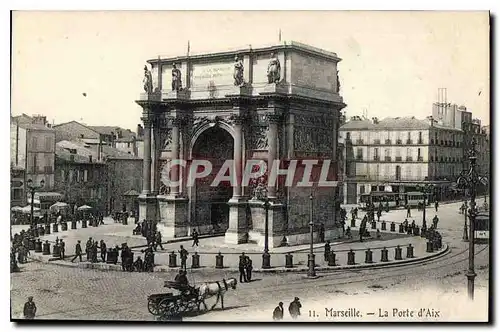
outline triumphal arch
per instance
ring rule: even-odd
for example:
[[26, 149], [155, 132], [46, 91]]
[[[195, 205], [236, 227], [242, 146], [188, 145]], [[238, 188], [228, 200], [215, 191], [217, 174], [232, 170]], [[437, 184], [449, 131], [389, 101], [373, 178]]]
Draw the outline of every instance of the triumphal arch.
[[[195, 228], [199, 234], [224, 232], [226, 243], [235, 244], [250, 242], [263, 245], [267, 227], [269, 247], [306, 243], [310, 241], [310, 222], [312, 217], [314, 237], [328, 240], [341, 236], [342, 228], [338, 221], [337, 143], [340, 111], [345, 106], [339, 92], [337, 64], [341, 59], [334, 53], [294, 42], [285, 42], [281, 44], [257, 48], [248, 47], [234, 51], [153, 59], [144, 67], [144, 91], [136, 102], [143, 107], [144, 145], [143, 189], [139, 199], [139, 219], [158, 220], [158, 227], [166, 238], [189, 236]], [[248, 170], [264, 170], [261, 166], [247, 163], [255, 160], [263, 162], [268, 168], [259, 178], [244, 179]], [[234, 181], [215, 181], [218, 173], [233, 176]], [[290, 182], [281, 174], [292, 166], [294, 171]], [[210, 174], [189, 179], [192, 169], [196, 172]], [[321, 175], [330, 183], [325, 186], [317, 185]], [[307, 178], [314, 186], [296, 185]], [[273, 169], [278, 175], [276, 181], [269, 181]], [[232, 161], [228, 170], [226, 163]]]

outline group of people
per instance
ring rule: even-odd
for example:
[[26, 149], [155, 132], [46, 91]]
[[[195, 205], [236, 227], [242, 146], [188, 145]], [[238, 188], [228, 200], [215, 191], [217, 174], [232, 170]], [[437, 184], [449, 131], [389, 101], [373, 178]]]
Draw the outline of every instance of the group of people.
[[[302, 306], [298, 297], [295, 297], [293, 301], [289, 304], [288, 310], [290, 315], [293, 319], [297, 319], [301, 314], [300, 310]], [[283, 302], [279, 302], [278, 306], [274, 309], [273, 314], [273, 320], [275, 321], [279, 321], [283, 319], [284, 317], [284, 313]]]
[[239, 257], [239, 269], [240, 275], [239, 280], [240, 278], [240, 283], [246, 282], [250, 282], [252, 277], [253, 263], [249, 256], [246, 256], [244, 252]]
[[143, 220], [142, 222], [138, 222], [135, 229], [133, 231], [133, 235], [141, 235], [146, 238], [148, 246], [152, 246], [153, 250], [157, 251], [159, 246], [161, 250], [164, 250], [162, 243], [162, 236], [161, 232], [157, 230], [157, 222], [152, 220]]

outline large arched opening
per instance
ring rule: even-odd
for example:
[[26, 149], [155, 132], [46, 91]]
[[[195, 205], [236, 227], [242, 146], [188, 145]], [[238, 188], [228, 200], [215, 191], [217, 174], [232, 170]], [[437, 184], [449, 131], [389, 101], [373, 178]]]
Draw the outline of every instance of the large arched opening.
[[192, 210], [191, 217], [192, 219], [191, 224], [202, 233], [213, 232], [221, 232], [227, 230], [229, 223], [229, 209], [228, 202], [233, 193], [233, 189], [229, 182], [222, 182], [216, 186], [210, 186], [225, 161], [233, 159], [234, 140], [230, 133], [224, 129], [218, 126], [214, 126], [203, 131], [196, 139], [192, 147], [191, 160], [208, 160], [212, 165], [212, 170], [209, 176], [195, 180], [191, 193]]

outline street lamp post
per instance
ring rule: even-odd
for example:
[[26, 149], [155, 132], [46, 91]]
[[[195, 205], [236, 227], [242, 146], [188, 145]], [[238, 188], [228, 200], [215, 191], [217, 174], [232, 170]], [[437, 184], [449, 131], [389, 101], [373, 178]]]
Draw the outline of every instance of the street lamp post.
[[35, 192], [40, 189], [44, 187], [45, 182], [43, 179], [40, 181], [40, 185], [36, 186], [30, 178], [27, 182], [27, 187], [30, 192], [31, 196], [31, 223], [32, 227], [36, 226], [34, 220], [34, 200]]
[[468, 242], [469, 238], [468, 240], [467, 220], [467, 214], [468, 216], [467, 209], [467, 199], [466, 192], [464, 189], [464, 204], [465, 208], [464, 213], [464, 223], [463, 236], [463, 240], [464, 242]]
[[431, 193], [434, 189], [434, 185], [430, 184], [424, 184], [426, 185], [421, 185], [417, 186], [417, 190], [418, 190], [423, 193], [423, 213], [422, 230], [424, 233], [427, 229], [426, 220], [426, 206], [427, 194]]
[[314, 277], [316, 276], [315, 267], [315, 258], [313, 244], [314, 239], [313, 238], [314, 225], [313, 220], [313, 195], [311, 191], [310, 198], [310, 220], [309, 224], [310, 228], [310, 252], [308, 256], [308, 263], [309, 267], [307, 276], [310, 277]]
[[470, 189], [470, 209], [468, 210], [469, 222], [469, 245], [468, 270], [466, 274], [468, 285], [468, 295], [470, 300], [474, 300], [474, 281], [476, 275], [474, 269], [474, 233], [476, 213], [476, 186], [481, 183], [483, 184], [487, 183], [486, 177], [479, 175], [476, 170], [476, 152], [475, 150], [476, 142], [473, 138], [471, 145], [471, 149], [469, 159], [470, 162], [468, 170], [463, 170], [458, 178], [457, 183], [460, 187]]
[[269, 220], [268, 212], [269, 208], [269, 200], [267, 196], [264, 198], [265, 218], [265, 231], [264, 248], [264, 252], [262, 256], [262, 269], [268, 269], [271, 267], [270, 264], [270, 257], [268, 245], [269, 245], [269, 224], [268, 226]]

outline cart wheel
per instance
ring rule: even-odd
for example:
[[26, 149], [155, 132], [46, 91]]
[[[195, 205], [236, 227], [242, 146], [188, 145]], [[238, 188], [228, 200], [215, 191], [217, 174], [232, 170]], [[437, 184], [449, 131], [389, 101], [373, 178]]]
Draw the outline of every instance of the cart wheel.
[[175, 316], [179, 313], [179, 309], [175, 301], [173, 301], [170, 299], [163, 299], [158, 305], [160, 314], [165, 317], [171, 317]]
[[148, 311], [153, 315], [159, 315], [160, 313], [159, 307], [157, 302], [152, 300], [153, 299], [148, 299]]

